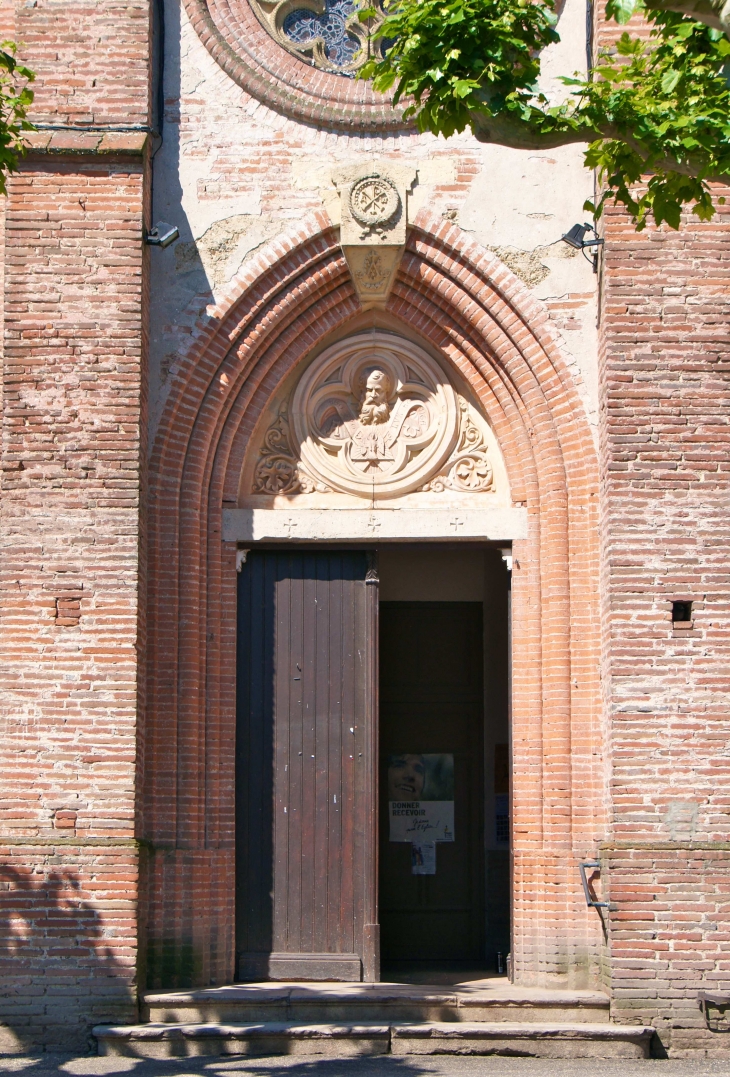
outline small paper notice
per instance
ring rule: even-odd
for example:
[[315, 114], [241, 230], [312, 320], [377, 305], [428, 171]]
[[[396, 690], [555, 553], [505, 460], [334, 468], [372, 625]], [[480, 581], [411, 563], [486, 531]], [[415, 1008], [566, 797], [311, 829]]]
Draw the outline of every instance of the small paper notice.
[[454, 754], [404, 753], [388, 757], [389, 838], [391, 842], [412, 842], [422, 844], [438, 841], [454, 842]]
[[411, 847], [411, 853], [412, 875], [436, 875], [436, 842], [412, 842]]

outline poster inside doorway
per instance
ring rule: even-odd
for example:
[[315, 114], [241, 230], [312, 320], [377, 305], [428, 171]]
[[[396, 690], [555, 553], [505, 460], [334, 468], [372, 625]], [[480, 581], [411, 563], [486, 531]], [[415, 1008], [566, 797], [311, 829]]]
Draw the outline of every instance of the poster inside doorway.
[[388, 760], [388, 793], [391, 842], [427, 843], [432, 842], [454, 842], [454, 754], [404, 753], [390, 756]]

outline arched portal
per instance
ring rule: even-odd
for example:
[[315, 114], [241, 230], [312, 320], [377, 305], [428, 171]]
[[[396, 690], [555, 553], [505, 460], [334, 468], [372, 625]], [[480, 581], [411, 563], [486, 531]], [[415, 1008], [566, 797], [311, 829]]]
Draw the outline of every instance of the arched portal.
[[475, 244], [453, 224], [421, 214], [412, 229], [386, 311], [364, 313], [359, 307], [335, 230], [324, 215], [314, 215], [256, 256], [220, 307], [197, 326], [190, 349], [176, 367], [150, 462], [148, 714], [142, 763], [144, 779], [143, 833], [149, 844], [146, 926], [150, 985], [222, 984], [234, 977], [235, 765], [236, 540], [223, 533], [224, 512], [239, 508], [241, 476], [249, 449], [271, 401], [303, 363], [329, 346], [369, 328], [398, 334], [434, 356], [468, 391], [493, 431], [506, 473], [512, 507], [526, 514], [526, 534], [512, 543], [512, 783], [513, 967], [519, 983], [585, 985], [596, 975], [601, 941], [583, 903], [577, 864], [589, 852], [604, 808], [598, 665], [596, 456], [578, 388], [561, 355], [544, 310], [497, 258]]

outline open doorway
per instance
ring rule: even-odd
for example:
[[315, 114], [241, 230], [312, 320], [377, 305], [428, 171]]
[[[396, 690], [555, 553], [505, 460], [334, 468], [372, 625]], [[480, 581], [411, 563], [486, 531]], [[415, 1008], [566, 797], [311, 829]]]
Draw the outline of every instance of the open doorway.
[[380, 599], [379, 772], [380, 797], [379, 882], [382, 978], [427, 982], [456, 982], [503, 971], [510, 938], [508, 659], [508, 577], [499, 550], [483, 546], [402, 544], [379, 548]]

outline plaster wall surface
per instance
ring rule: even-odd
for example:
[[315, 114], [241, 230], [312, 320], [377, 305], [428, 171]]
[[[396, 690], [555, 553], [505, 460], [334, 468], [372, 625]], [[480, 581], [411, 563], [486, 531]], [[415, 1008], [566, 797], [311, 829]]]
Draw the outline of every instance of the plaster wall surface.
[[[163, 139], [154, 156], [154, 216], [179, 226], [182, 239], [168, 251], [153, 251], [150, 372], [150, 429], [153, 437], [177, 362], [189, 342], [192, 326], [211, 303], [220, 301], [236, 276], [256, 252], [308, 212], [324, 208], [335, 225], [339, 225], [339, 200], [332, 173], [348, 165], [370, 161], [413, 166], [419, 174], [407, 207], [410, 222], [424, 206], [456, 223], [503, 260], [548, 308], [560, 335], [565, 359], [572, 367], [593, 427], [597, 417], [595, 279], [588, 261], [559, 240], [564, 231], [583, 217], [582, 202], [593, 194], [593, 176], [583, 167], [581, 146], [535, 154], [479, 144], [469, 133], [446, 140], [411, 132], [389, 135], [351, 135], [312, 129], [278, 114], [249, 96], [219, 68], [200, 40], [176, 0], [167, 0], [165, 8], [164, 120]], [[560, 70], [585, 68], [585, 10], [581, 0], [568, 0], [560, 17], [561, 42], [546, 60], [545, 89], [554, 96], [564, 92], [555, 76]]]

